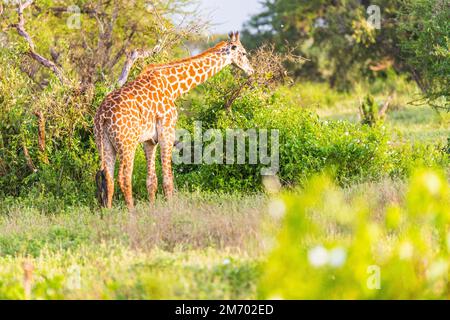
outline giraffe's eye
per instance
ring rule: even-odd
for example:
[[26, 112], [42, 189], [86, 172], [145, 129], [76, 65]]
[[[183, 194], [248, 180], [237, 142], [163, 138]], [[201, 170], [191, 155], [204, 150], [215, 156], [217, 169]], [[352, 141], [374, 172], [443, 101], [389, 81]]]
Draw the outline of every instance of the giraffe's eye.
[[234, 44], [231, 48], [232, 50], [236, 50], [237, 48], [236, 44], [235, 46]]

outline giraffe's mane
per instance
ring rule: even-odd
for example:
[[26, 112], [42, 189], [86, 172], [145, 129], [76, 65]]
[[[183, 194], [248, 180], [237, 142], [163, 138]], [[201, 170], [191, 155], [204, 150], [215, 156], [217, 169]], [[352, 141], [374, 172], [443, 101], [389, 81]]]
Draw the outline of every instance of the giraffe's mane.
[[210, 53], [218, 51], [221, 48], [227, 44], [227, 42], [225, 41], [221, 41], [213, 47], [210, 48], [197, 55], [177, 60], [168, 63], [162, 64], [151, 64], [149, 65], [145, 68], [143, 73], [144, 73], [158, 69], [162, 69], [164, 68], [171, 67], [184, 64], [185, 63], [194, 60], [200, 59], [210, 54]]

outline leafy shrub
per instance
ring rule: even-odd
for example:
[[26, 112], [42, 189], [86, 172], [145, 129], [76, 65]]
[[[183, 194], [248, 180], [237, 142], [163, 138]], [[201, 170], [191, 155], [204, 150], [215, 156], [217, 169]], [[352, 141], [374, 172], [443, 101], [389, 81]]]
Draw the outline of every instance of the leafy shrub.
[[314, 178], [298, 196], [287, 194], [276, 200], [269, 207], [273, 216], [283, 216], [283, 226], [277, 237], [277, 242], [265, 266], [259, 289], [260, 298], [309, 299], [406, 299], [447, 298], [449, 294], [449, 282], [448, 278], [450, 255], [450, 189], [443, 173], [427, 170], [418, 170], [411, 178], [406, 198], [402, 204], [391, 204], [382, 215], [372, 216], [365, 198], [357, 199], [349, 203], [345, 199], [344, 194], [336, 188], [330, 180], [323, 176]]
[[[78, 202], [91, 203], [94, 196], [93, 175], [98, 164], [97, 152], [93, 140], [92, 127], [92, 115], [96, 107], [95, 100], [93, 104], [85, 103], [91, 93], [86, 92], [82, 95], [75, 93], [68, 87], [57, 83], [51, 83], [44, 89], [36, 90], [31, 80], [20, 70], [20, 66], [8, 62], [20, 54], [13, 48], [0, 51], [0, 63], [5, 66], [0, 82], [0, 196], [19, 196], [23, 197], [31, 195], [36, 198], [53, 196], [63, 199], [67, 203], [72, 204]], [[37, 110], [41, 113], [44, 121], [42, 125], [45, 136], [45, 143], [41, 145], [40, 136], [40, 125]], [[94, 93], [95, 96], [103, 94], [99, 88], [100, 94]]]
[[[258, 89], [247, 92], [235, 101], [231, 112], [227, 112], [223, 107], [226, 97], [223, 93], [234, 79], [229, 71], [221, 73], [204, 86], [199, 96], [193, 96], [189, 102], [184, 104], [185, 112], [180, 121], [180, 126], [193, 132], [193, 120], [202, 121], [203, 129], [217, 128], [225, 135], [227, 129], [273, 129], [279, 131], [279, 145], [280, 169], [278, 173], [280, 180], [286, 185], [301, 184], [315, 173], [331, 170], [339, 183], [344, 185], [357, 181], [378, 179], [384, 176], [405, 176], [419, 159], [425, 166], [440, 166], [448, 163], [448, 158], [438, 148], [421, 146], [415, 147], [401, 143], [394, 145], [390, 140], [392, 135], [381, 125], [374, 126], [355, 124], [344, 121], [323, 121], [286, 95], [284, 89], [271, 92]], [[212, 190], [220, 189], [226, 191], [241, 190], [248, 191], [260, 189], [262, 165], [250, 165], [247, 160], [245, 165], [202, 164], [198, 165], [177, 165], [175, 174], [179, 186], [187, 186], [192, 189], [198, 188]]]
[[377, 103], [374, 100], [373, 96], [369, 95], [367, 95], [361, 105], [362, 117], [362, 123], [365, 124], [372, 126], [376, 124], [380, 120], [379, 113], [379, 107]]

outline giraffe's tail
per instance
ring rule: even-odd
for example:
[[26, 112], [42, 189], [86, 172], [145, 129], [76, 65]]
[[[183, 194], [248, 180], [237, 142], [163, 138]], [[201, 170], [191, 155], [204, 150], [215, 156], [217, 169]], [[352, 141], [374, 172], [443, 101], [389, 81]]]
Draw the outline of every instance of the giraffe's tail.
[[97, 193], [97, 198], [99, 202], [100, 206], [105, 207], [107, 206], [107, 196], [108, 192], [107, 187], [105, 174], [105, 170], [99, 170], [96, 175]]
[[103, 117], [99, 116], [101, 117], [96, 117], [94, 129], [97, 146], [98, 147], [101, 161], [101, 169], [97, 172], [96, 177], [97, 192], [96, 193], [100, 206], [107, 207], [108, 191], [106, 180], [105, 172], [104, 149], [103, 143], [104, 137], [103, 128], [104, 122]]

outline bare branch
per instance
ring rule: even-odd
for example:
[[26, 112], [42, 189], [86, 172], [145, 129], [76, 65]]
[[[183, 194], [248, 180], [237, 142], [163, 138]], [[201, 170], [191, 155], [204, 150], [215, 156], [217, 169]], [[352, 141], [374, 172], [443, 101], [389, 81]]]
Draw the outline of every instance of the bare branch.
[[124, 85], [127, 81], [130, 72], [132, 67], [137, 60], [140, 59], [144, 59], [155, 55], [161, 52], [163, 48], [163, 45], [158, 44], [151, 50], [142, 50], [136, 49], [131, 52], [127, 54], [127, 58], [118, 81], [118, 83], [120, 87]]
[[23, 3], [19, 0], [17, 9], [18, 15], [18, 23], [11, 26], [15, 28], [20, 36], [24, 38], [28, 44], [29, 48], [29, 55], [35, 60], [43, 66], [49, 69], [57, 76], [61, 83], [66, 83], [67, 81], [62, 72], [55, 63], [47, 59], [35, 51], [35, 45], [32, 39], [28, 33], [25, 29], [25, 21], [23, 13], [25, 9], [29, 7], [33, 2], [33, 0], [28, 0]]
[[33, 172], [37, 172], [37, 170], [35, 166], [29, 153], [29, 151], [25, 143], [23, 143], [23, 150], [27, 165], [29, 169]]
[[42, 111], [38, 110], [40, 111], [35, 111], [34, 114], [37, 117], [38, 121], [38, 140], [39, 150], [41, 154], [43, 162], [48, 164], [48, 159], [46, 153], [46, 137], [45, 128], [46, 120], [44, 115]]
[[[164, 18], [156, 7], [151, 1], [148, 4], [161, 31], [161, 35], [157, 43], [152, 50], [148, 50], [136, 49], [128, 53], [127, 57], [120, 76], [118, 80], [118, 85], [121, 87], [126, 83], [131, 69], [136, 61], [140, 59], [143, 59], [157, 55], [165, 49], [178, 43], [185, 37], [200, 33], [200, 31], [204, 29], [207, 24], [206, 22], [196, 21], [186, 26], [183, 26], [186, 16], [183, 17], [178, 25], [171, 28], [166, 28], [166, 23]], [[121, 54], [120, 50], [117, 54]]]
[[136, 32], [136, 25], [134, 25], [131, 30], [130, 34], [129, 35], [125, 40], [123, 44], [119, 50], [117, 52], [113, 59], [108, 63], [107, 67], [108, 69], [112, 69], [119, 61], [124, 54], [126, 54], [126, 51], [130, 44]]
[[393, 59], [383, 59], [383, 60], [379, 62], [374, 65], [370, 65], [369, 68], [372, 71], [376, 72], [385, 70], [391, 67], [394, 63]]
[[250, 77], [243, 80], [237, 81], [237, 85], [235, 86], [226, 94], [228, 98], [224, 106], [227, 111], [231, 111], [231, 107], [235, 100], [239, 98], [243, 92], [257, 88], [257, 87], [270, 89], [280, 84], [292, 81], [288, 74], [284, 64], [287, 62], [301, 64], [307, 59], [293, 54], [293, 49], [287, 45], [287, 52], [283, 54], [276, 52], [274, 46], [265, 44], [251, 53], [250, 57], [251, 63], [254, 68], [254, 74]]
[[[80, 13], [90, 15], [104, 16], [107, 14], [99, 12], [93, 9], [85, 8], [80, 8]], [[67, 7], [51, 7], [48, 9], [52, 11], [55, 13], [70, 13], [70, 12]]]
[[252, 79], [248, 78], [244, 83], [239, 85], [235, 88], [233, 89], [229, 95], [229, 97], [225, 103], [224, 108], [229, 112], [231, 112], [231, 107], [234, 102], [241, 94], [244, 90], [246, 88], [252, 84]]

